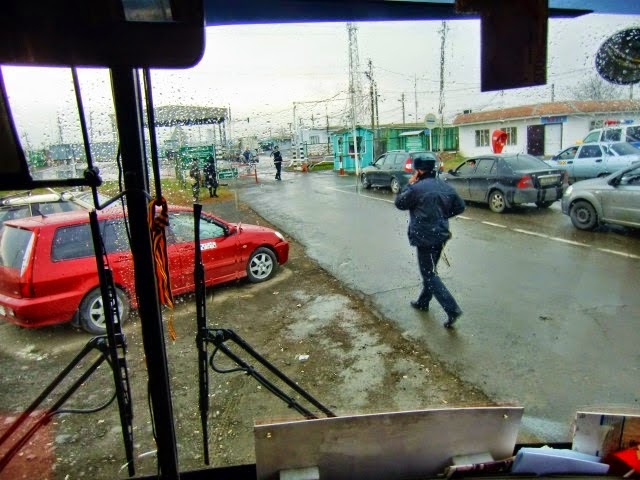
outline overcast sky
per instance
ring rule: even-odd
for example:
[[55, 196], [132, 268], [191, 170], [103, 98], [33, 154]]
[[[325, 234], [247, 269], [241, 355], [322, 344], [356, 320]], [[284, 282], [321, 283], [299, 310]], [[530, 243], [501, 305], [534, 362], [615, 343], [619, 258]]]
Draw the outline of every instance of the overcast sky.
[[[347, 114], [349, 77], [348, 34], [344, 23], [211, 27], [207, 28], [206, 51], [199, 65], [187, 70], [157, 70], [152, 73], [155, 105], [190, 104], [231, 108], [233, 133], [262, 135], [288, 130], [293, 122], [293, 107], [295, 102], [297, 120], [306, 125], [327, 126], [344, 124]], [[589, 15], [574, 19], [551, 19], [549, 25], [548, 86], [497, 92], [480, 93], [480, 25], [478, 20], [449, 21], [445, 45], [445, 120], [450, 120], [464, 109], [484, 110], [513, 105], [551, 101], [551, 83], [557, 100], [568, 99], [579, 81], [595, 73], [593, 64], [596, 50], [608, 36], [622, 29], [638, 25], [640, 17], [599, 15]], [[360, 69], [359, 79], [364, 93], [368, 93], [369, 84], [364, 72], [371, 59], [374, 79], [378, 85], [380, 122], [402, 122], [403, 101], [406, 122], [423, 121], [426, 113], [436, 113], [438, 109], [440, 69], [441, 21], [358, 23], [357, 37]], [[58, 140], [61, 132], [65, 142], [79, 139], [70, 72], [65, 69], [4, 67], [3, 71], [12, 106], [22, 133], [34, 145]], [[112, 139], [107, 114], [111, 112], [109, 77], [106, 70], [81, 70], [80, 75], [84, 105], [89, 112], [93, 135], [100, 140]]]

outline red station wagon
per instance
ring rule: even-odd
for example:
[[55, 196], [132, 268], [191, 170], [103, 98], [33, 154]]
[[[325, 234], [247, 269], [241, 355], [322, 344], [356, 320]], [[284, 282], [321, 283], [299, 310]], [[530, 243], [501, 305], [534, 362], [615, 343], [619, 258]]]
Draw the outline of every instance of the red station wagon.
[[[0, 318], [24, 327], [36, 327], [71, 322], [94, 334], [105, 333], [105, 321], [88, 216], [87, 212], [72, 212], [6, 221], [0, 240]], [[247, 277], [250, 282], [256, 283], [272, 278], [279, 266], [288, 261], [289, 244], [280, 233], [270, 228], [252, 225], [229, 223], [217, 217], [203, 212], [200, 222], [200, 245], [207, 286]], [[135, 306], [135, 287], [132, 256], [129, 247], [124, 214], [116, 207], [99, 213], [102, 236], [118, 294], [118, 302], [123, 322], [131, 305]], [[166, 230], [170, 277], [173, 295], [194, 292], [194, 223], [192, 209], [177, 207], [169, 211], [169, 226]]]

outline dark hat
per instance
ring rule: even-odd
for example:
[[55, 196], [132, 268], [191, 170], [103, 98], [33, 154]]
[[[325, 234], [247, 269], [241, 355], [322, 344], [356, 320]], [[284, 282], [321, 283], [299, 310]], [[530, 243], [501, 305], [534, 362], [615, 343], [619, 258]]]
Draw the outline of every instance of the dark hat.
[[415, 158], [413, 163], [414, 169], [418, 169], [428, 171], [433, 171], [435, 168], [436, 160], [426, 156], [422, 155]]

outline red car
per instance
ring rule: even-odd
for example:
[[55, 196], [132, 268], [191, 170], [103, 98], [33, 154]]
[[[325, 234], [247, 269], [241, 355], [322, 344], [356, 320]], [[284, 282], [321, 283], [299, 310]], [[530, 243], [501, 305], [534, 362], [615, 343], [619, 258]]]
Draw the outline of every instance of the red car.
[[[71, 322], [94, 334], [105, 333], [105, 321], [88, 216], [87, 212], [71, 212], [6, 221], [0, 241], [0, 318], [24, 327], [36, 327]], [[200, 223], [200, 244], [207, 286], [247, 277], [249, 281], [255, 283], [267, 280], [273, 276], [278, 268], [288, 260], [289, 244], [281, 234], [273, 229], [253, 225], [229, 223], [203, 211]], [[99, 220], [108, 260], [118, 292], [118, 298], [122, 320], [126, 318], [130, 305], [135, 307], [135, 287], [132, 257], [129, 247], [124, 214], [118, 207], [99, 213]], [[169, 226], [166, 231], [171, 286], [174, 296], [194, 291], [194, 223], [192, 209], [177, 207], [169, 211]]]

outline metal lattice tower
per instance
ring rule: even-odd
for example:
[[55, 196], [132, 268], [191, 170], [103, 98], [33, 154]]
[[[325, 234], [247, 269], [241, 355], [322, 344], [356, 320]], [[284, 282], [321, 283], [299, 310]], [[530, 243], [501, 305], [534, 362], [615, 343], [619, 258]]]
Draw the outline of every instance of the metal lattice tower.
[[358, 46], [357, 33], [358, 28], [356, 24], [352, 23], [347, 23], [347, 28], [349, 40], [349, 88], [350, 108], [354, 115], [356, 124], [363, 124], [365, 116], [367, 112], [367, 103], [363, 101], [364, 97], [360, 76], [359, 50]]

